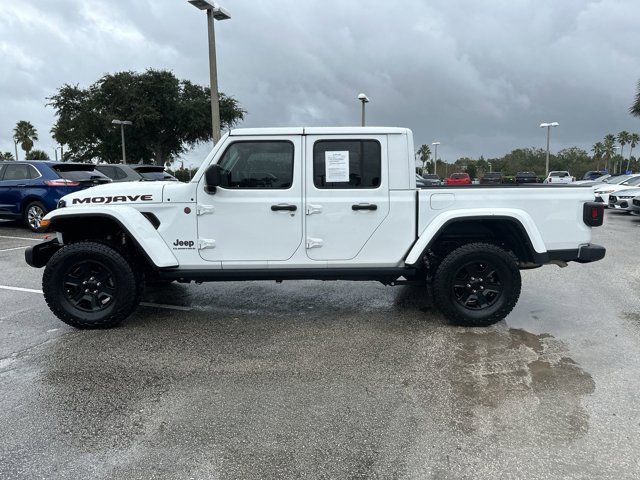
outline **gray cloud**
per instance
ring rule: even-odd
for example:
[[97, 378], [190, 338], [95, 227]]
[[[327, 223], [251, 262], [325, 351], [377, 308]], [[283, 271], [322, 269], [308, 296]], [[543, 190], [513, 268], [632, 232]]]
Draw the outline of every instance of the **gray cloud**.
[[[233, 20], [217, 23], [220, 89], [237, 97], [250, 113], [242, 126], [317, 125], [356, 125], [360, 118], [356, 95], [363, 90], [373, 99], [368, 108], [369, 123], [411, 127], [418, 143], [440, 140], [442, 153], [450, 162], [459, 156], [500, 155], [518, 146], [543, 146], [544, 134], [537, 126], [542, 121], [558, 121], [562, 125], [554, 133], [554, 149], [575, 145], [587, 148], [606, 133], [624, 129], [640, 131], [640, 122], [627, 114], [640, 73], [640, 38], [636, 33], [640, 20], [640, 4], [635, 0], [494, 0], [490, 1], [406, 0], [402, 2], [364, 1], [225, 0], [224, 5], [232, 12]], [[0, 1], [0, 150], [12, 150], [11, 131], [17, 120], [30, 119], [41, 133], [38, 147], [54, 152], [49, 134], [54, 113], [43, 105], [62, 83], [90, 84], [106, 72], [168, 67], [178, 75], [205, 85], [208, 81], [205, 18], [184, 0], [82, 1]], [[198, 164], [206, 145], [187, 154], [188, 160]]]

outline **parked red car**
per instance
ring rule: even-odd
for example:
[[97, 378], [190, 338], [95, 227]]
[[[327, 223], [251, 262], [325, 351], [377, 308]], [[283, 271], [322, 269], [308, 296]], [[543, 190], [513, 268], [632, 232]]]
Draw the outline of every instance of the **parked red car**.
[[473, 183], [468, 173], [452, 173], [446, 180], [446, 185], [469, 185]]

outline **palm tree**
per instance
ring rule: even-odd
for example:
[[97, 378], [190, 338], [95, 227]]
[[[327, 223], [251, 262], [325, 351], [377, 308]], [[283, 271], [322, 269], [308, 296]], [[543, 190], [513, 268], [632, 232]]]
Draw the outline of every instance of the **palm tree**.
[[630, 136], [629, 140], [630, 148], [629, 157], [627, 163], [627, 169], [625, 170], [629, 170], [632, 153], [633, 150], [640, 141], [640, 135], [636, 133], [631, 133]]
[[620, 143], [621, 149], [620, 154], [624, 159], [624, 146], [630, 142], [630, 136], [629, 132], [625, 131], [620, 131], [617, 137], [617, 138], [619, 145]]
[[422, 163], [422, 168], [424, 173], [426, 166], [426, 164], [429, 162], [431, 155], [430, 145], [424, 144], [418, 149], [417, 153], [419, 156]]
[[610, 171], [610, 164], [611, 160], [615, 153], [615, 145], [616, 139], [613, 134], [607, 134], [604, 138], [604, 145], [603, 154], [605, 158], [606, 162], [606, 169]]
[[640, 117], [640, 81], [638, 81], [637, 87], [637, 91], [634, 103], [630, 108], [629, 111], [633, 116]]
[[604, 146], [602, 142], [598, 142], [593, 145], [592, 149], [593, 155], [594, 153], [593, 158], [596, 162], [596, 169], [599, 170], [599, 163], [602, 158], [602, 156], [604, 152]]
[[31, 123], [27, 121], [21, 120], [16, 125], [14, 129], [14, 133], [13, 137], [16, 142], [20, 144], [21, 147], [27, 155], [33, 147], [34, 142], [38, 140], [38, 136], [37, 131]]

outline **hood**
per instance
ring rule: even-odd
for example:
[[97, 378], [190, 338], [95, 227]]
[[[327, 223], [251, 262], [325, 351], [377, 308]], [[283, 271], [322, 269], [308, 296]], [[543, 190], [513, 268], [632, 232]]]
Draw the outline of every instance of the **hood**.
[[158, 203], [162, 203], [162, 193], [165, 185], [173, 182], [126, 182], [122, 183], [112, 183], [98, 186], [78, 191], [65, 196], [60, 200], [68, 207], [76, 207], [85, 205], [90, 206], [105, 204], [114, 205], [119, 204]]

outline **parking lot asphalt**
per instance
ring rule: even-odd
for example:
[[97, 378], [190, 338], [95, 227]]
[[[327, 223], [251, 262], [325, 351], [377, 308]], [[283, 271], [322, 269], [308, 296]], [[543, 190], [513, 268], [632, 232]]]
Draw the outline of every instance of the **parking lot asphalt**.
[[121, 479], [178, 478], [545, 478], [638, 478], [640, 474], [640, 272], [636, 258], [640, 219], [607, 212], [604, 228], [594, 229], [594, 241], [608, 248], [605, 260], [589, 265], [550, 266], [523, 272], [523, 292], [518, 306], [506, 320], [485, 330], [451, 326], [432, 308], [421, 288], [387, 287], [374, 283], [322, 282], [258, 282], [171, 286], [146, 292], [145, 303], [121, 329], [78, 332], [54, 318], [39, 292], [42, 272], [24, 265], [23, 248], [39, 237], [10, 223], [0, 223], [0, 478], [117, 478]]

